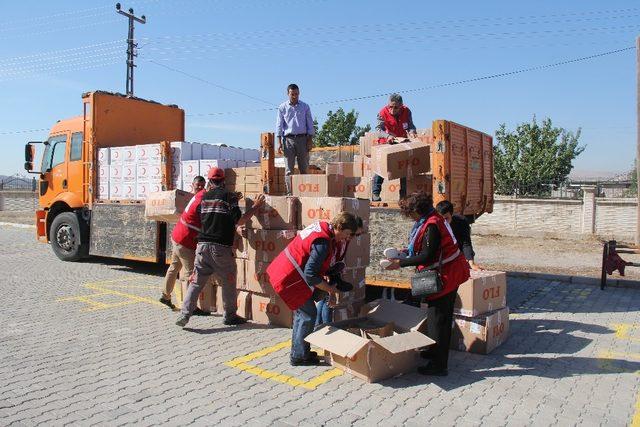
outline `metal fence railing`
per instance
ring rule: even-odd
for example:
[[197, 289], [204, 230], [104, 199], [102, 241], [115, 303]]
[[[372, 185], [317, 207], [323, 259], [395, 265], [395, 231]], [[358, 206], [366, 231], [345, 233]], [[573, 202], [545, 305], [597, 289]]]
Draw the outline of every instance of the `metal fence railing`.
[[596, 193], [596, 197], [611, 198], [626, 198], [636, 196], [631, 181], [569, 181], [561, 184], [543, 184], [529, 185], [515, 184], [509, 187], [502, 186], [496, 183], [496, 194], [520, 198], [545, 199], [556, 199], [579, 200], [583, 198], [583, 187], [595, 188]]
[[9, 191], [13, 190], [24, 191], [31, 191], [35, 192], [37, 185], [37, 181], [35, 177], [30, 178], [20, 177], [8, 177], [0, 179], [0, 191]]

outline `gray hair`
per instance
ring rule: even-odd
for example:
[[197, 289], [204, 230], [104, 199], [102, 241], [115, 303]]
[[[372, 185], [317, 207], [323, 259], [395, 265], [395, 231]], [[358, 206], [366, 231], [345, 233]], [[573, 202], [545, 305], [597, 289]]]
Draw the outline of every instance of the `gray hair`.
[[399, 104], [403, 104], [403, 100], [401, 95], [396, 93], [394, 93], [390, 95], [389, 100], [390, 102], [394, 102]]

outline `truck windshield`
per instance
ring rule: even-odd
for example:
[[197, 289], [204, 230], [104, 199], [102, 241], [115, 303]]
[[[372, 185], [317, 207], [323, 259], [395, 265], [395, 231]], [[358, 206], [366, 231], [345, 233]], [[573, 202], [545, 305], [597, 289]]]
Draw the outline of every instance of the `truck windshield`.
[[[49, 171], [55, 165], [51, 163], [54, 159], [54, 155], [56, 158], [56, 164], [59, 163], [59, 157], [61, 153], [63, 157], [67, 138], [66, 135], [62, 135], [49, 138], [48, 143], [43, 154], [42, 163], [42, 171], [45, 172]], [[61, 158], [64, 160], [64, 157]]]

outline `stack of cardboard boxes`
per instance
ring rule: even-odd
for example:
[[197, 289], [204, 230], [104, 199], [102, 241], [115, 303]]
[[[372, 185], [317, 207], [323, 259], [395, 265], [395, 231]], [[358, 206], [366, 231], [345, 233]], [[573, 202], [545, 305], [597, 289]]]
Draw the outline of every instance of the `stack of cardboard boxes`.
[[454, 319], [451, 343], [452, 349], [483, 354], [487, 354], [507, 340], [509, 332], [509, 309], [506, 305], [507, 282], [505, 273], [493, 271], [472, 271], [470, 279], [459, 287], [454, 309]]
[[[98, 198], [105, 200], [144, 200], [151, 194], [162, 190], [162, 149], [159, 143], [131, 146], [104, 148], [98, 149]], [[243, 168], [254, 165], [259, 159], [259, 151], [255, 149], [238, 148], [221, 145], [180, 142], [172, 142], [170, 146], [172, 159], [171, 188], [190, 191], [193, 178], [198, 175], [206, 176], [211, 167], [232, 168]]]

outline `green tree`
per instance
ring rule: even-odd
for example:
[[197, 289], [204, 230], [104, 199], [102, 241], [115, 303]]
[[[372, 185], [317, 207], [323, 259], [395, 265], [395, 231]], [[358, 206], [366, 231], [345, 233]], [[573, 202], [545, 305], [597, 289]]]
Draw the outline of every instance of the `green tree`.
[[328, 111], [327, 118], [318, 131], [318, 122], [314, 118], [314, 127], [316, 131], [316, 135], [314, 145], [320, 147], [333, 146], [354, 145], [358, 144], [358, 139], [372, 128], [368, 124], [362, 127], [356, 125], [359, 114], [354, 109], [347, 113], [341, 108], [334, 112]]
[[574, 133], [552, 125], [551, 119], [546, 118], [539, 125], [534, 115], [531, 123], [523, 123], [517, 126], [515, 131], [509, 131], [503, 123], [496, 133], [496, 143], [494, 147], [494, 164], [496, 192], [500, 194], [523, 196], [539, 196], [548, 195], [551, 190], [551, 185], [556, 186], [565, 182], [573, 166], [572, 161], [583, 152], [586, 146], [578, 146], [581, 130], [579, 129]]

